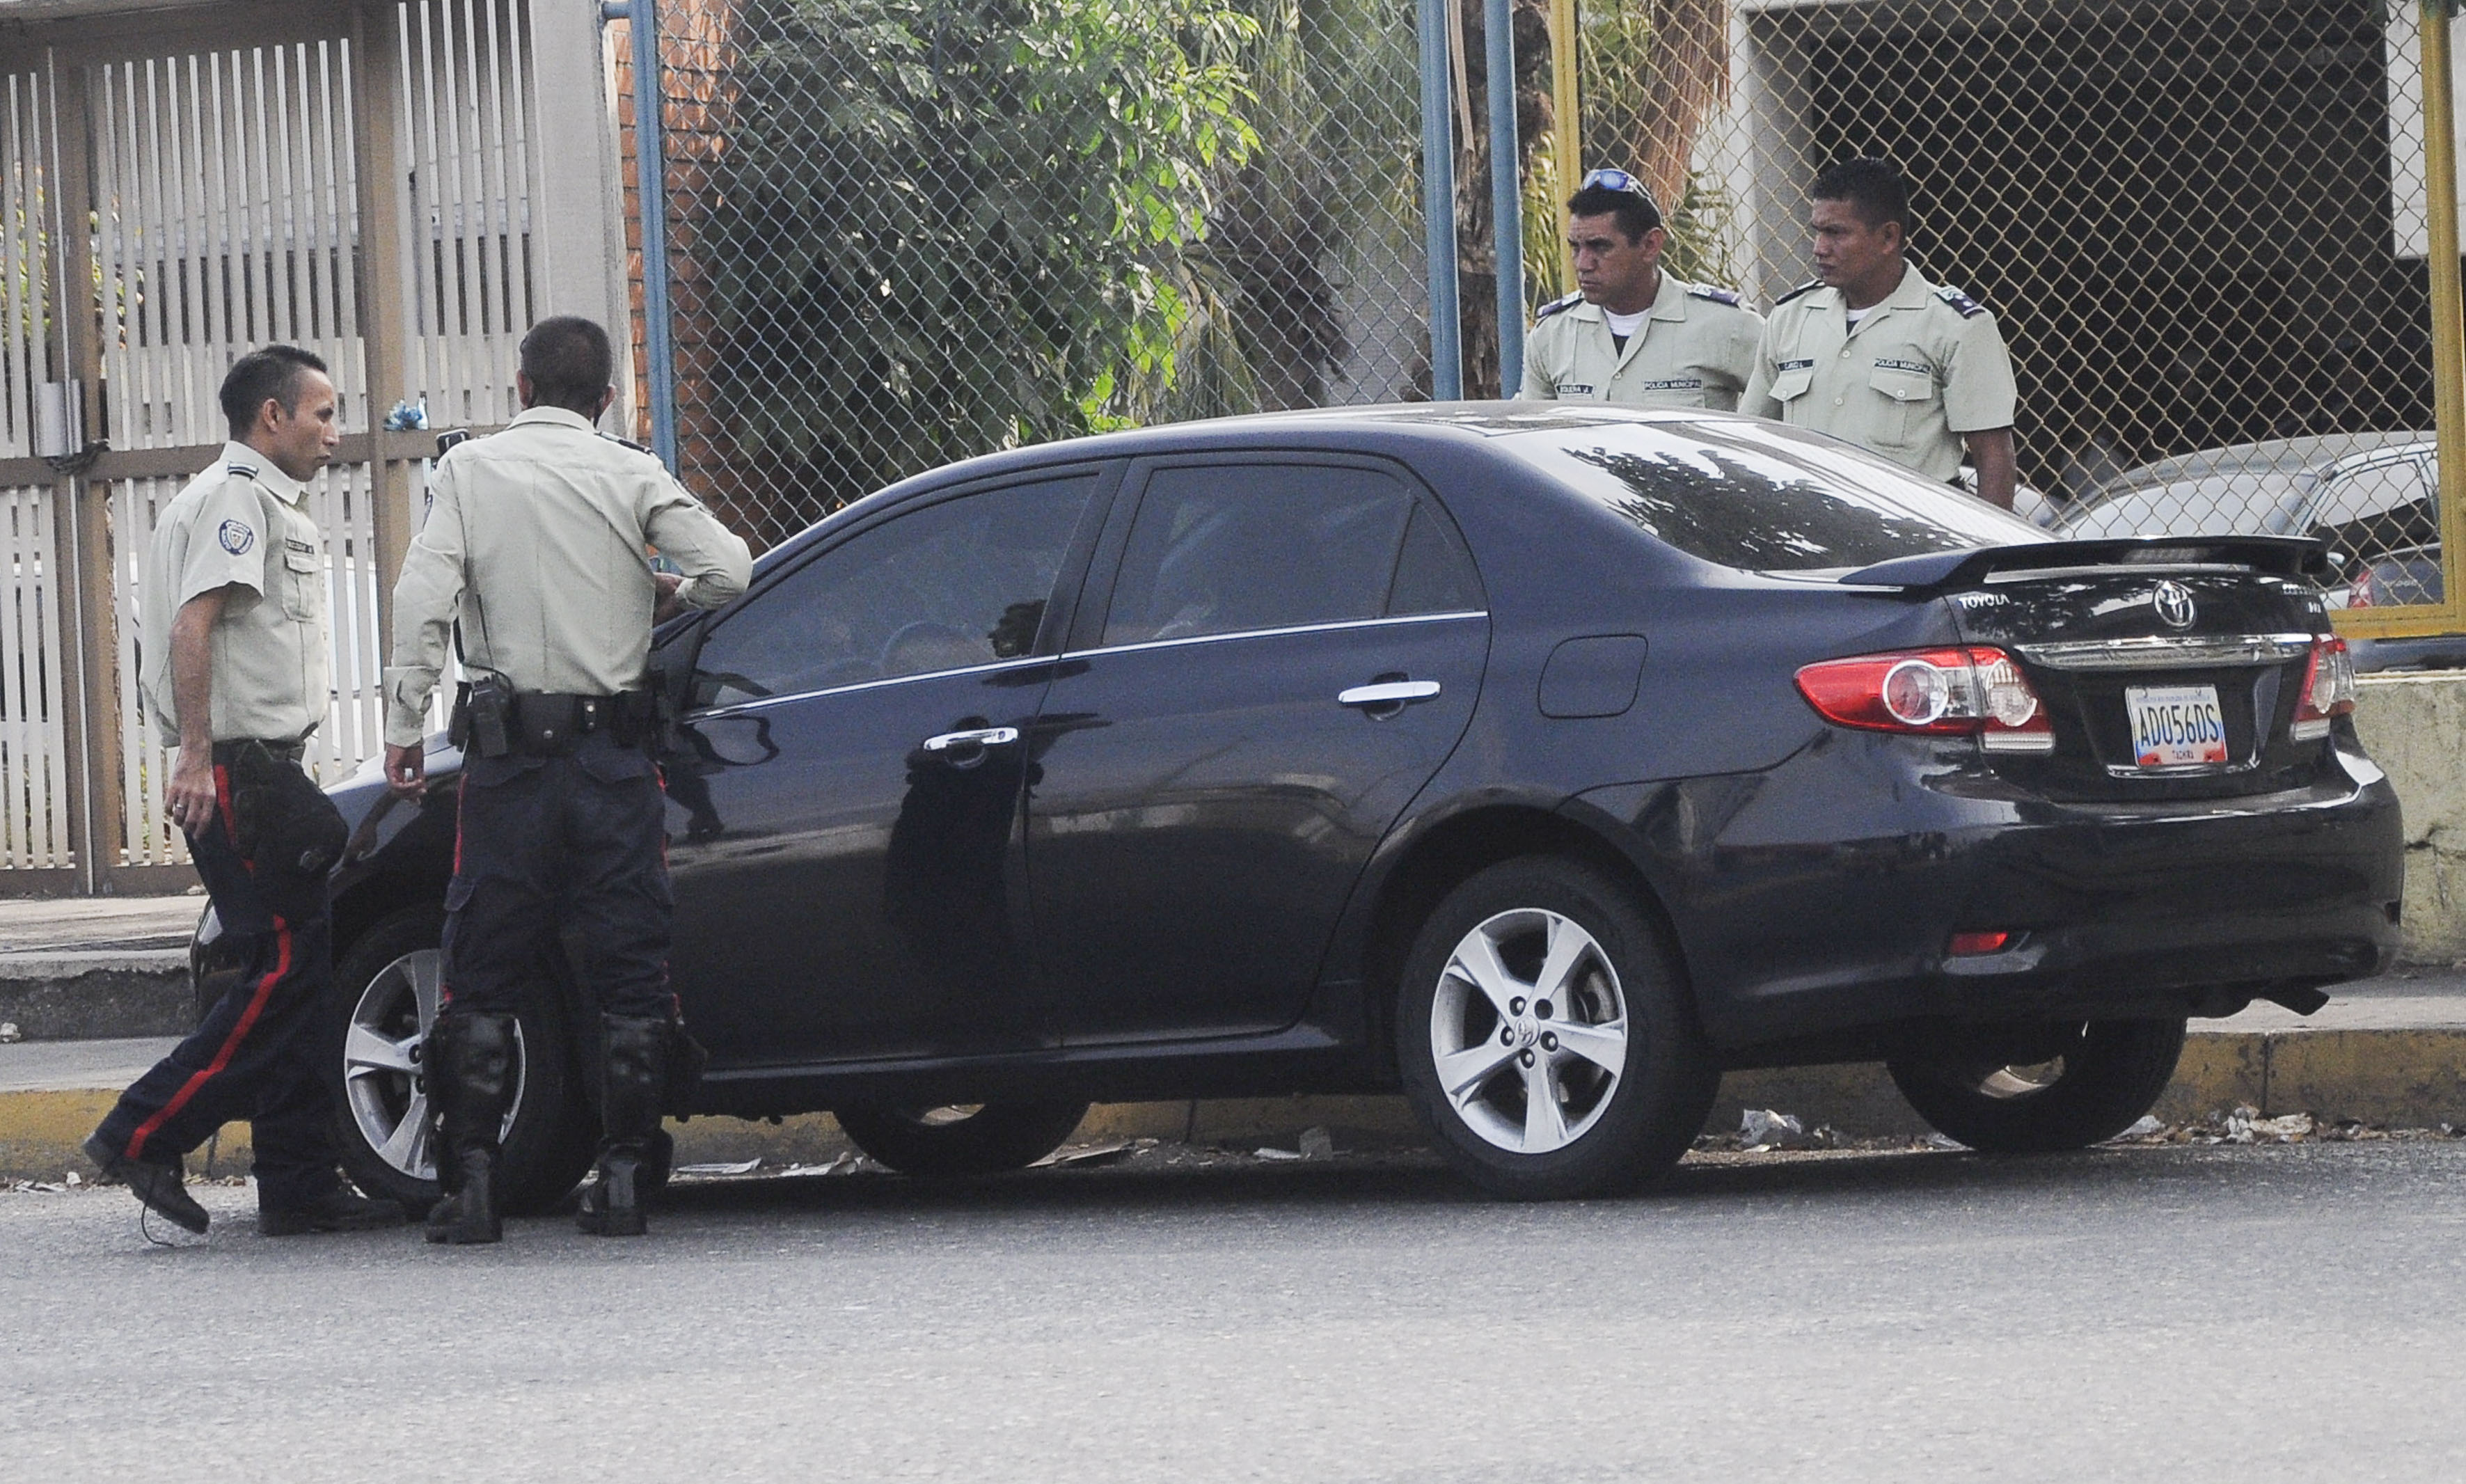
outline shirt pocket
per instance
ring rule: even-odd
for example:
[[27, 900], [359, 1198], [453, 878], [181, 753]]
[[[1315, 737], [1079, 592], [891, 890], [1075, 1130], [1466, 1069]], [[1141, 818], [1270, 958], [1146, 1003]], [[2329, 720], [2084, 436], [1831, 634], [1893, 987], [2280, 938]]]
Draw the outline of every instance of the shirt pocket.
[[1923, 438], [1939, 416], [1940, 392], [1931, 371], [1912, 368], [1877, 365], [1871, 371], [1869, 387], [1886, 400], [1888, 407], [1878, 417], [1876, 430], [1879, 440], [1895, 446], [1909, 446]]
[[281, 553], [282, 600], [287, 617], [295, 620], [306, 621], [314, 618], [319, 611], [316, 600], [322, 574], [315, 550], [302, 550], [299, 544], [286, 540]]
[[1811, 387], [1814, 377], [1814, 367], [1812, 361], [1785, 364], [1777, 371], [1768, 393], [1776, 400], [1786, 403], [1805, 394]]

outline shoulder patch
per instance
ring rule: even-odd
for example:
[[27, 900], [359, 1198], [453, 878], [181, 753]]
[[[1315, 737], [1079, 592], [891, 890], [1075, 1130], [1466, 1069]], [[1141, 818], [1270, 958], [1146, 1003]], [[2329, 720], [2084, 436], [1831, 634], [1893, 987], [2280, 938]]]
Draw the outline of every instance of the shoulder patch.
[[1584, 302], [1580, 290], [1566, 295], [1542, 306], [1536, 314], [1536, 324]]
[[1986, 312], [1984, 306], [1960, 288], [1944, 285], [1936, 290], [1935, 297], [1947, 304], [1965, 318], [1973, 317]]
[[217, 532], [218, 543], [229, 553], [235, 555], [245, 554], [254, 545], [256, 534], [251, 527], [235, 519], [222, 522]]
[[236, 462], [226, 463], [225, 474], [253, 479], [258, 472], [257, 467]]
[[1776, 306], [1790, 302], [1825, 286], [1824, 282], [1820, 278], [1804, 283], [1779, 296], [1774, 302]]
[[656, 457], [652, 449], [639, 442], [612, 434], [601, 432], [597, 436], [635, 452]]
[[1687, 291], [1689, 296], [1735, 307], [1740, 305], [1741, 298], [1737, 292], [1709, 285], [1696, 284], [1689, 287]]

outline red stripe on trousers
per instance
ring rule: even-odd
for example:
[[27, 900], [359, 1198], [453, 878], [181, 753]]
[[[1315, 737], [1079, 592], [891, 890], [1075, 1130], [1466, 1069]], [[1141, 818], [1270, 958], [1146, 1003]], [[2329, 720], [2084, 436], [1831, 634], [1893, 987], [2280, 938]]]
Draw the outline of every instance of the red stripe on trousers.
[[145, 1121], [131, 1137], [126, 1153], [131, 1159], [139, 1158], [147, 1140], [160, 1126], [185, 1107], [208, 1081], [222, 1072], [259, 1017], [275, 984], [289, 970], [292, 955], [292, 934], [288, 923], [279, 915], [273, 918], [279, 945], [277, 965], [258, 984], [249, 1004], [209, 1066], [190, 1077], [161, 1110]]

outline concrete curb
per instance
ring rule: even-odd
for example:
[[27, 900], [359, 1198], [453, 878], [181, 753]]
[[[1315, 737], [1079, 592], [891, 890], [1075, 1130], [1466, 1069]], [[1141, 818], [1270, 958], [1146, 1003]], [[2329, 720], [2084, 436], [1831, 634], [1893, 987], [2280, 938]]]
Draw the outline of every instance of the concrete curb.
[[[2249, 1105], [2269, 1116], [2303, 1111], [2328, 1122], [2348, 1119], [2395, 1128], [2466, 1124], [2466, 1030], [2418, 1028], [2197, 1033], [2190, 1038], [2176, 1078], [2155, 1112], [2171, 1123]], [[1145, 1137], [1243, 1147], [1292, 1146], [1302, 1129], [1328, 1128], [1339, 1147], [1391, 1147], [1421, 1142], [1422, 1134], [1401, 1096], [1303, 1096], [1103, 1105], [1092, 1110], [1075, 1136], [1082, 1140]], [[1707, 1131], [1735, 1131], [1744, 1108], [1770, 1108], [1861, 1137], [1926, 1133], [1878, 1065], [1738, 1072], [1726, 1076]], [[116, 1089], [0, 1092], [0, 1179], [58, 1179], [65, 1172], [96, 1173], [78, 1146], [110, 1108]], [[732, 1163], [758, 1158], [771, 1166], [827, 1162], [851, 1149], [830, 1115], [813, 1113], [771, 1123], [709, 1117], [674, 1125], [680, 1164]], [[246, 1125], [235, 1125], [191, 1162], [192, 1173], [243, 1174], [249, 1159]]]
[[195, 1026], [197, 1016], [185, 948], [0, 954], [0, 1022], [14, 1023], [25, 1039], [42, 1041], [185, 1035]]

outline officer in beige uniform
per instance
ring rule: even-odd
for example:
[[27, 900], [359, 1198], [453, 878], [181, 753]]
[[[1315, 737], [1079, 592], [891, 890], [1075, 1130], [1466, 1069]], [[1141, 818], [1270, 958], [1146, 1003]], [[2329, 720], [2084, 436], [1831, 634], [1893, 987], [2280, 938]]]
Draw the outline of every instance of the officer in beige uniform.
[[186, 835], [228, 948], [243, 958], [242, 972], [192, 1035], [124, 1092], [84, 1147], [109, 1176], [124, 1180], [146, 1206], [195, 1233], [207, 1230], [209, 1215], [183, 1188], [183, 1156], [233, 1118], [251, 1119], [260, 1233], [279, 1236], [400, 1223], [400, 1207], [351, 1194], [336, 1174], [332, 1102], [314, 1060], [315, 1025], [331, 975], [325, 878], [345, 841], [341, 816], [300, 767], [306, 736], [323, 721], [329, 701], [325, 565], [319, 529], [305, 509], [306, 481], [328, 461], [337, 439], [335, 393], [317, 356], [277, 345], [239, 357], [219, 391], [233, 441], [163, 510], [149, 548], [141, 596], [141, 688], [157, 726], [179, 741], [166, 785], [167, 812]]
[[[496, 1242], [501, 1234], [495, 1180], [500, 1129], [510, 1106], [516, 1011], [527, 984], [569, 938], [582, 947], [580, 972], [601, 1009], [598, 1175], [585, 1195], [578, 1222], [588, 1233], [635, 1236], [645, 1228], [637, 1186], [659, 1129], [671, 1061], [683, 1040], [666, 974], [671, 902], [664, 862], [663, 801], [651, 750], [657, 731], [646, 666], [655, 614], [722, 605], [747, 587], [750, 551], [644, 451], [594, 432], [612, 397], [613, 352], [605, 330], [588, 320], [557, 316], [535, 325], [523, 340], [518, 388], [525, 409], [502, 433], [461, 444], [441, 457], [431, 479], [432, 505], [395, 587], [387, 734], [388, 780], [398, 795], [423, 791], [425, 717], [458, 618], [472, 684], [456, 727], [463, 753], [455, 875], [448, 889], [439, 1015], [429, 1039], [432, 1098], [440, 1117], [442, 1201], [428, 1220], [431, 1242]], [[684, 577], [653, 573], [646, 546], [678, 562]]]
[[2008, 510], [2015, 495], [2014, 418], [2017, 396], [2009, 356], [1993, 316], [1961, 290], [1932, 284], [1905, 259], [1908, 197], [1901, 177], [1884, 161], [1856, 158], [1820, 174], [1810, 193], [1818, 279], [1780, 298], [1766, 326], [1740, 411], [1841, 437], [1932, 479], [1957, 483], [1963, 458], [1977, 469], [1979, 496]]
[[1659, 266], [1668, 235], [1658, 206], [1637, 177], [1620, 169], [1593, 170], [1566, 204], [1579, 290], [1542, 308], [1527, 338], [1521, 397], [1653, 407], [1734, 409], [1752, 370], [1762, 320], [1729, 290], [1688, 283]]

